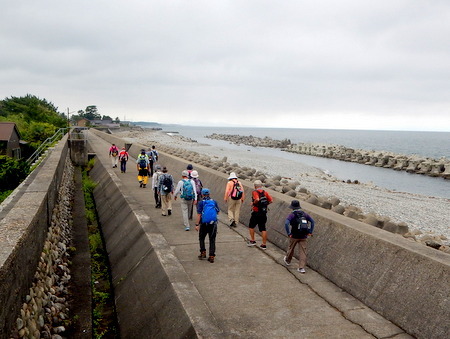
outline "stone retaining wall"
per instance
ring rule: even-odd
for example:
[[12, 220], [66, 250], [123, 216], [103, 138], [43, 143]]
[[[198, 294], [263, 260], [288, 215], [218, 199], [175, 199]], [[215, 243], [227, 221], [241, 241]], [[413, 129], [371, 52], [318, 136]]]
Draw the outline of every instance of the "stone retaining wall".
[[0, 338], [8, 338], [13, 325], [18, 317], [24, 299], [28, 292], [34, 278], [46, 236], [47, 230], [51, 222], [52, 212], [56, 204], [58, 192], [65, 166], [64, 165], [68, 154], [67, 141], [67, 135], [52, 149], [47, 157], [34, 171], [19, 188], [14, 199], [9, 200], [10, 206], [4, 206], [0, 226]]
[[[427, 247], [361, 222], [302, 201], [302, 206], [317, 222], [315, 233], [309, 242], [309, 266], [363, 302], [368, 306], [416, 337], [423, 338], [447, 338], [450, 328], [450, 255]], [[290, 198], [280, 193], [267, 189], [275, 198], [268, 214], [268, 233], [269, 241], [283, 249], [287, 248], [287, 239], [284, 229], [284, 220], [289, 212]], [[216, 198], [222, 211], [227, 210], [222, 198], [227, 180], [227, 175], [201, 165], [193, 163], [194, 167], [198, 170], [203, 183], [211, 189], [212, 197]], [[186, 168], [187, 161], [161, 152], [161, 164], [168, 167], [170, 173], [176, 175]], [[123, 140], [114, 136], [95, 131], [99, 135], [110, 143], [123, 144]], [[241, 214], [241, 223], [248, 225], [251, 210], [242, 207]], [[132, 155], [138, 154], [143, 145], [134, 144], [130, 149]], [[242, 180], [245, 189], [248, 195], [253, 188], [251, 182]], [[127, 251], [125, 242], [121, 251]]]

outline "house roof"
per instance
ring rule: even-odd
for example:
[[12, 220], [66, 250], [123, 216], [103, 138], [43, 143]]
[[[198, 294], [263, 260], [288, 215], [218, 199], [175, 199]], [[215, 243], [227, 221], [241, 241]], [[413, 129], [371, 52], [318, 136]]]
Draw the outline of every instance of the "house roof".
[[4, 141], [5, 140], [10, 140], [10, 138], [14, 130], [16, 130], [17, 135], [18, 134], [20, 140], [20, 134], [17, 128], [15, 123], [11, 122], [0, 122], [0, 140]]

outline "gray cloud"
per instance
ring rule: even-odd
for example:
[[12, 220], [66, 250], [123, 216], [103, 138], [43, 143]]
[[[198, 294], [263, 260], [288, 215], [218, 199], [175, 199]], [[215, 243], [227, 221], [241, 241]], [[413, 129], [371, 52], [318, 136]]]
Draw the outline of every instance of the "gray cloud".
[[236, 124], [270, 126], [290, 126], [297, 121], [308, 122], [310, 127], [450, 130], [449, 63], [450, 4], [445, 1], [285, 1], [281, 2], [265, 1], [84, 1], [72, 2], [49, 0], [39, 2], [29, 1], [9, 1], [0, 15], [0, 95], [4, 97], [31, 93], [50, 100], [61, 109], [78, 110], [92, 104], [98, 105], [100, 113], [133, 119], [178, 123], [213, 124]]

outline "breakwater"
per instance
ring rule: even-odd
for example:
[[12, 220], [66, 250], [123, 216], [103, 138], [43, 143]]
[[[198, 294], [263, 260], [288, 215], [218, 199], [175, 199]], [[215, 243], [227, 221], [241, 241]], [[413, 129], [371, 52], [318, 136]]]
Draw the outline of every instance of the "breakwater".
[[[309, 240], [309, 266], [323, 275], [340, 287], [354, 296], [413, 335], [422, 338], [444, 338], [448, 333], [449, 300], [442, 296], [448, 295], [449, 283], [449, 255], [435, 250], [378, 228], [304, 201], [301, 206], [317, 221], [316, 235]], [[110, 205], [104, 207], [104, 218], [115, 225], [106, 233], [111, 235], [112, 270], [124, 270], [115, 275], [118, 288], [125, 298], [126, 293], [135, 293], [136, 276], [151, 283], [155, 276], [153, 269], [159, 266], [152, 263], [146, 264], [141, 260], [130, 262], [128, 256], [135, 256], [137, 238], [142, 246], [143, 241], [155, 241], [151, 223], [141, 217], [142, 228], [147, 227], [147, 237], [134, 234], [128, 230], [121, 230], [130, 226], [122, 222], [126, 218], [112, 218], [110, 211], [119, 205], [123, 209], [129, 205], [134, 211], [133, 204], [118, 200], [119, 194], [115, 195], [115, 190], [120, 190], [120, 183], [113, 174], [111, 179], [107, 178], [108, 174], [104, 169], [97, 169], [96, 175], [103, 180], [115, 183], [114, 185], [108, 183], [97, 192], [105, 196], [101, 199], [110, 199]], [[227, 171], [235, 166], [222, 159], [220, 164], [200, 155], [181, 149], [162, 150], [163, 146], [159, 145], [161, 161], [173, 173], [179, 173], [191, 162], [199, 172], [200, 176], [219, 197], [223, 195], [228, 176]], [[289, 212], [290, 197], [272, 186], [268, 189], [275, 200], [268, 214], [268, 236], [271, 243], [281, 248], [286, 248], [288, 241], [284, 229], [284, 220], [279, 218]], [[138, 306], [135, 302], [117, 297], [124, 306], [118, 308], [120, 314], [130, 320], [137, 317], [145, 317], [144, 313], [130, 312], [131, 308]], [[259, 172], [249, 168], [242, 168], [241, 176], [253, 174], [242, 181], [247, 193], [254, 189], [251, 181]], [[92, 132], [110, 143], [122, 144], [122, 139], [96, 131]], [[251, 215], [250, 209], [241, 209], [241, 222], [247, 226]], [[133, 144], [131, 154], [137, 154], [145, 145]], [[220, 198], [218, 202], [222, 211], [226, 211], [226, 204]], [[173, 263], [158, 253], [166, 265]], [[169, 284], [170, 288], [177, 288], [178, 284]], [[132, 273], [125, 272], [129, 267], [133, 267]], [[156, 312], [156, 317], [165, 312]], [[138, 324], [147, 324], [143, 319]], [[170, 294], [172, 302], [176, 299]], [[140, 253], [147, 253], [142, 248]], [[128, 212], [126, 220], [130, 220]]]
[[437, 159], [427, 158], [418, 156], [397, 154], [391, 152], [355, 149], [339, 145], [333, 145], [309, 143], [304, 143], [292, 144], [289, 139], [281, 140], [276, 140], [268, 137], [262, 138], [251, 136], [245, 136], [213, 133], [206, 138], [228, 141], [235, 144], [243, 144], [255, 147], [264, 147], [279, 148], [284, 151], [298, 154], [315, 156], [379, 167], [388, 168], [399, 171], [405, 171], [409, 173], [421, 174], [433, 177], [441, 177], [445, 179], [450, 179], [450, 159], [445, 158]]

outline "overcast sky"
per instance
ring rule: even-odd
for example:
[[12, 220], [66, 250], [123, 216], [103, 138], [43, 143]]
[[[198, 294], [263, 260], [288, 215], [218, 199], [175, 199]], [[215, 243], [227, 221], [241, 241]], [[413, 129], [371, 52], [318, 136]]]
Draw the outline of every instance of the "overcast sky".
[[77, 111], [96, 104], [100, 114], [127, 120], [198, 125], [410, 130], [450, 131], [450, 1], [394, 0], [264, 1], [228, 1], [76, 0], [3, 0], [0, 15], [0, 99], [31, 94], [52, 102], [62, 111]]

